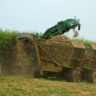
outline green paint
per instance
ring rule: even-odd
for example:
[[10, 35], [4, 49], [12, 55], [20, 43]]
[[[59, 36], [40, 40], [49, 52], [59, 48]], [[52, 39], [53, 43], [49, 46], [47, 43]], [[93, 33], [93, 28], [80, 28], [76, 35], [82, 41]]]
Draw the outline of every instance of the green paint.
[[54, 26], [46, 30], [42, 37], [44, 39], [48, 39], [52, 38], [52, 37], [57, 35], [62, 34], [70, 30], [71, 29], [76, 29], [74, 28], [78, 26], [78, 30], [80, 30], [80, 24], [78, 20], [74, 19], [66, 19], [68, 20], [58, 22], [57, 25]]

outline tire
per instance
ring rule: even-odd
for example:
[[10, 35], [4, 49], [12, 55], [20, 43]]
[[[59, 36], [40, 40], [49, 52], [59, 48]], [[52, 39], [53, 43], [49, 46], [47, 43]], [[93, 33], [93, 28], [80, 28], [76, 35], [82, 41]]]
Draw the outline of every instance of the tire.
[[48, 76], [43, 76], [44, 79], [48, 79]]
[[91, 71], [90, 70], [88, 78], [89, 76], [88, 81], [88, 82], [92, 83], [96, 83], [96, 71]]
[[81, 74], [80, 70], [77, 70], [77, 82], [80, 82], [81, 80]]
[[77, 71], [74, 69], [69, 69], [68, 80], [72, 82], [76, 82], [77, 80]]
[[34, 72], [34, 78], [40, 78], [40, 71], [36, 69]]

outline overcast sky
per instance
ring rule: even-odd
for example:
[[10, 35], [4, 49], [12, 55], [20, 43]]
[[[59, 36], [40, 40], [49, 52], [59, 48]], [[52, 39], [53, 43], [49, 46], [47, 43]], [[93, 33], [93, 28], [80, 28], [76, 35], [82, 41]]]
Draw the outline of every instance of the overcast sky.
[[[81, 29], [79, 33], [79, 37], [84, 37], [85, 39], [94, 40], [96, 41], [96, 0], [0, 0], [0, 28], [6, 30], [4, 29], [14, 30], [18, 30], [22, 32], [25, 31], [33, 31], [40, 32], [44, 33], [46, 30], [47, 29], [53, 26], [58, 22], [63, 20], [63, 21], [67, 19], [74, 18], [75, 15], [79, 20], [80, 18], [81, 28]], [[70, 33], [67, 34], [70, 35]]]

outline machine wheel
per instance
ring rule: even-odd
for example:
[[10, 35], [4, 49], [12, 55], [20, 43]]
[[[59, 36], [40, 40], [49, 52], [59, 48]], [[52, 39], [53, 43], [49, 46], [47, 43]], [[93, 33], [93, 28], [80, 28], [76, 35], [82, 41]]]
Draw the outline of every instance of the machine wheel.
[[77, 71], [74, 69], [70, 69], [69, 72], [68, 76], [68, 80], [72, 82], [76, 82], [77, 80]]
[[88, 81], [91, 83], [96, 83], [96, 71], [91, 71], [90, 70], [89, 75]]
[[34, 78], [40, 78], [40, 72], [37, 68], [34, 72]]
[[47, 79], [48, 79], [48, 72], [44, 72], [43, 76], [41, 77]]
[[77, 82], [80, 82], [81, 80], [81, 74], [80, 70], [77, 70]]
[[48, 76], [43, 76], [43, 78], [48, 79]]

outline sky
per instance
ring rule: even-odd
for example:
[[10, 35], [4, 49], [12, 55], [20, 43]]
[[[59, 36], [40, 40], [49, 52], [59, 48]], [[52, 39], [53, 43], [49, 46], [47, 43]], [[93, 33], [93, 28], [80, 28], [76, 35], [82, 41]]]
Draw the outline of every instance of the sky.
[[[81, 29], [79, 32], [79, 38], [82, 38], [90, 40], [96, 41], [96, 21], [96, 0], [0, 0], [0, 29], [7, 30], [5, 29], [12, 30], [17, 30], [21, 32], [31, 32], [35, 31], [36, 32], [40, 32], [44, 33], [47, 29], [57, 24], [57, 22], [66, 20], [67, 19], [74, 18], [75, 15], [76, 17], [76, 18], [80, 20], [81, 25]], [[73, 34], [71, 30], [70, 32], [66, 33], [69, 37]]]

